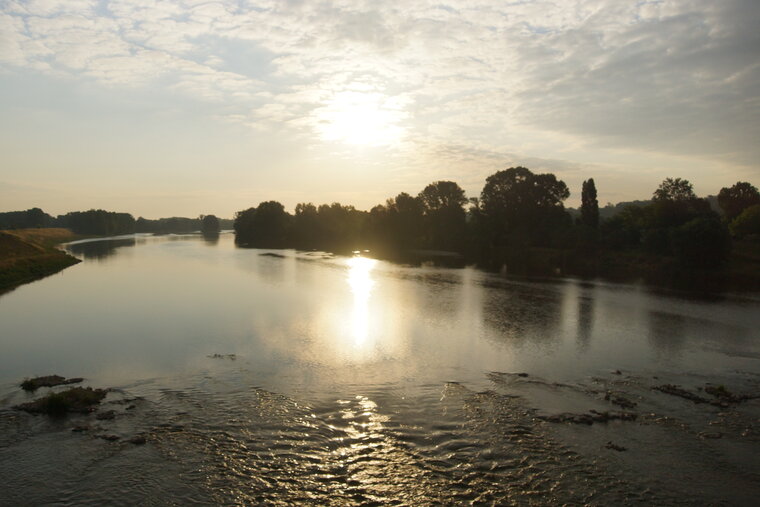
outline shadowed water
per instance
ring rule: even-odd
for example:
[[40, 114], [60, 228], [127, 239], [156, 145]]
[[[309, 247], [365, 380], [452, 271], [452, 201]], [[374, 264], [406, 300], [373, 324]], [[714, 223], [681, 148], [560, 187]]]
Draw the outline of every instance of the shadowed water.
[[[0, 504], [254, 504], [258, 503], [383, 504], [495, 503], [500, 504], [752, 504], [759, 494], [760, 399], [720, 404], [703, 390], [718, 384], [734, 393], [757, 394], [760, 381], [760, 316], [758, 300], [746, 297], [698, 298], [654, 293], [642, 287], [577, 282], [512, 280], [474, 270], [405, 267], [365, 258], [344, 258], [321, 253], [236, 249], [229, 234], [213, 242], [194, 236], [135, 237], [73, 244], [68, 249], [85, 262], [0, 297]], [[114, 419], [98, 420], [94, 414], [54, 419], [13, 410], [13, 406], [49, 391], [28, 395], [16, 386], [24, 377], [51, 374], [86, 377], [85, 385], [113, 388], [99, 412], [114, 411]], [[578, 424], [544, 420], [561, 413], [585, 414], [634, 413], [637, 419]], [[710, 402], [698, 403], [651, 388], [674, 383]], [[146, 439], [142, 446], [127, 441], [138, 434]], [[621, 398], [635, 404], [624, 409], [614, 403]]]

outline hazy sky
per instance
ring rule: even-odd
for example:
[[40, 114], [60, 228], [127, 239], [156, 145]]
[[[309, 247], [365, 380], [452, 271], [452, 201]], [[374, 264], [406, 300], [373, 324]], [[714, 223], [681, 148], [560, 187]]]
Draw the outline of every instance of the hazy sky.
[[569, 206], [578, 204], [582, 179], [595, 178], [601, 203], [648, 198], [664, 177], [687, 177], [702, 196], [741, 180], [760, 185], [760, 4], [757, 0], [625, 1], [621, 0], [533, 1], [451, 0], [388, 2], [377, 0], [300, 1], [0, 0], [0, 211], [40, 207], [52, 214], [95, 207], [150, 217], [209, 214], [228, 217], [263, 200], [278, 199], [290, 209], [298, 202], [344, 202], [366, 209], [402, 191], [417, 194], [427, 183], [445, 178], [456, 181], [472, 196], [478, 196], [489, 173], [520, 164], [536, 172], [554, 172], [570, 186]]

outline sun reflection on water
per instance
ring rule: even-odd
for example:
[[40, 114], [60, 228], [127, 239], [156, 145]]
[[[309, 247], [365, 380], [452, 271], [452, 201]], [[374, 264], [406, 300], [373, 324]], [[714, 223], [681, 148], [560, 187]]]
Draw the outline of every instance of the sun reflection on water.
[[361, 257], [353, 257], [347, 261], [349, 268], [347, 279], [353, 295], [353, 309], [350, 322], [351, 335], [355, 346], [361, 346], [366, 344], [369, 333], [369, 301], [374, 283], [370, 275], [377, 261], [373, 259]]

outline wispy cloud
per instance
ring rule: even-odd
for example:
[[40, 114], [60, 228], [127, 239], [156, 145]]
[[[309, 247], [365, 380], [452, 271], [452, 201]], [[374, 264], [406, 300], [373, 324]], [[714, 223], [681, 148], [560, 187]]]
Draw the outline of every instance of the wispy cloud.
[[196, 101], [220, 104], [214, 115], [259, 129], [288, 131], [306, 138], [342, 138], [344, 134], [325, 134], [325, 122], [352, 104], [347, 95], [367, 93], [367, 104], [376, 102], [375, 115], [386, 115], [385, 125], [405, 140], [395, 146], [409, 155], [424, 153], [421, 164], [483, 156], [481, 162], [493, 161], [493, 153], [510, 154], [498, 159], [571, 161], [582, 150], [618, 150], [707, 159], [756, 171], [760, 157], [760, 59], [760, 4], [751, 0], [551, 1], [443, 0], [439, 2], [378, 2], [359, 0], [328, 2], [281, 1], [38, 0], [0, 2], [0, 63], [6, 72], [26, 69], [93, 81], [105, 87], [149, 89], [158, 87]]

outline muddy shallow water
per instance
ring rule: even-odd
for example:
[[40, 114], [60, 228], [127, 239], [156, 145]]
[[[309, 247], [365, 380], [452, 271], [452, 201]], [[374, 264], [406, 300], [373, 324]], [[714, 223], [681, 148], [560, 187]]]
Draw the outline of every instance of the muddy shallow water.
[[[361, 258], [343, 258], [317, 253], [236, 249], [229, 234], [213, 242], [194, 236], [134, 237], [69, 245], [69, 250], [86, 261], [57, 275], [20, 288], [0, 298], [0, 504], [251, 504], [255, 503], [384, 504], [488, 503], [505, 504], [698, 504], [753, 505], [760, 488], [760, 360], [760, 301], [752, 297], [697, 298], [638, 287], [564, 280], [546, 281], [512, 280], [474, 270], [407, 267]], [[49, 374], [86, 377], [82, 385], [112, 389], [96, 413], [55, 419], [13, 410], [14, 406], [68, 385], [24, 393], [17, 384], [26, 377]], [[720, 398], [721, 393], [745, 394], [749, 399]]]

